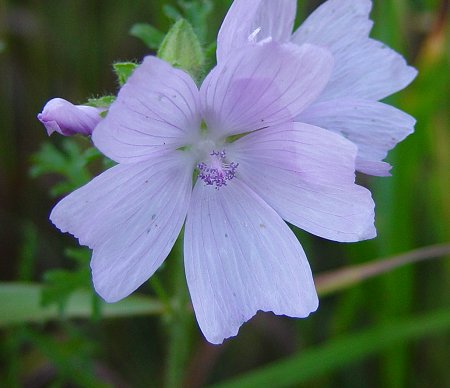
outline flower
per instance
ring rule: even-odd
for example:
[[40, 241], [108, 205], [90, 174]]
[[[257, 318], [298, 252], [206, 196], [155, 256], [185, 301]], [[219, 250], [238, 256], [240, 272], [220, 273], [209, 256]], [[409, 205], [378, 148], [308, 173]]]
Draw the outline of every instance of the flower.
[[259, 310], [296, 317], [306, 317], [318, 307], [318, 301], [309, 265], [301, 245], [283, 219], [321, 237], [338, 241], [355, 241], [375, 237], [374, 205], [369, 191], [354, 183], [356, 148], [351, 142], [329, 131], [305, 123], [296, 123], [292, 120], [316, 99], [326, 85], [333, 66], [332, 57], [327, 50], [311, 45], [296, 46], [268, 42], [234, 51], [207, 75], [199, 90], [188, 74], [155, 57], [147, 56], [121, 89], [106, 118], [99, 123], [91, 136], [95, 146], [117, 164], [59, 202], [51, 213], [50, 219], [62, 231], [71, 233], [93, 250], [91, 265], [95, 290], [108, 302], [118, 301], [133, 292], [155, 272], [170, 252], [184, 223], [184, 260], [188, 287], [198, 323], [208, 342], [217, 343], [237, 334], [239, 327]]
[[49, 136], [54, 132], [57, 132], [65, 136], [69, 136], [79, 134], [86, 136], [91, 135], [93, 130], [102, 119], [101, 113], [106, 109], [80, 105], [75, 105], [61, 98], [55, 98], [48, 101], [44, 107], [42, 113], [39, 113], [37, 117], [46, 128]]
[[369, 17], [372, 4], [371, 0], [329, 0], [315, 10], [292, 35], [292, 31], [296, 12], [296, 0], [273, 1], [269, 0], [235, 0], [226, 17], [219, 33], [217, 47], [217, 57], [219, 62], [225, 59], [233, 49], [270, 39], [280, 42], [291, 42], [299, 45], [308, 43], [325, 47], [332, 52], [335, 62], [335, 66], [329, 82], [315, 102], [296, 117], [297, 121], [319, 126], [343, 135], [358, 146], [356, 165], [357, 170], [370, 175], [383, 176], [389, 175], [390, 165], [383, 161], [389, 150], [413, 132], [415, 119], [401, 111], [378, 101], [406, 87], [417, 76], [417, 71], [407, 65], [403, 57], [380, 42], [368, 37], [373, 24]]

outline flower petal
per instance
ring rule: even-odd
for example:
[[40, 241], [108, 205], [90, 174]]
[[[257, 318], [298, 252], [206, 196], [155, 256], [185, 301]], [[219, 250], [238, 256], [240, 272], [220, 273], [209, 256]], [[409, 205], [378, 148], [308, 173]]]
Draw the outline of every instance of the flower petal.
[[333, 60], [327, 50], [311, 45], [304, 45], [300, 47], [290, 44], [281, 45], [274, 42], [269, 42], [264, 44], [251, 45], [246, 48], [236, 51], [211, 71], [201, 87], [200, 93], [204, 117], [212, 136], [222, 137], [247, 132], [291, 120], [315, 100], [322, 91], [328, 81], [328, 77], [332, 70]]
[[63, 232], [68, 232], [77, 237], [82, 245], [87, 245], [94, 250], [91, 264], [94, 285], [98, 293], [108, 302], [118, 301], [130, 294], [154, 273], [168, 255], [180, 231], [186, 215], [192, 186], [191, 164], [182, 157], [172, 154], [155, 160], [131, 164], [120, 164], [108, 170], [94, 179], [59, 202], [51, 213], [50, 220]]
[[262, 29], [257, 34], [258, 42], [267, 38], [271, 38], [275, 41], [283, 43], [290, 40], [296, 15], [297, 0], [283, 0], [279, 1], [267, 0], [262, 0], [254, 21], [253, 20], [252, 32], [259, 28]]
[[93, 135], [94, 144], [106, 155], [117, 162], [126, 163], [149, 159], [153, 153], [166, 149], [172, 150], [185, 145], [192, 136], [199, 130], [201, 121], [198, 98], [198, 90], [194, 82], [187, 73], [172, 67], [165, 62], [155, 57], [150, 56], [145, 58], [143, 62], [134, 72], [119, 92], [117, 100], [112, 104], [106, 117], [96, 129]]
[[381, 161], [387, 156], [387, 152], [414, 131], [415, 119], [402, 111], [385, 104], [378, 102], [344, 99], [314, 104], [300, 115], [296, 120], [324, 128], [339, 133], [354, 143], [358, 146], [358, 155], [356, 161], [356, 170], [373, 175], [389, 175], [390, 165]]
[[407, 65], [403, 57], [380, 42], [367, 38], [373, 24], [369, 18], [372, 2], [368, 0], [329, 0], [316, 9], [298, 29], [292, 37], [292, 42], [299, 44], [309, 43], [325, 47], [331, 51], [335, 60], [335, 67], [329, 83], [319, 99], [323, 101], [345, 97], [379, 100], [404, 88], [415, 78], [417, 71]]
[[216, 344], [220, 343], [226, 338], [236, 335], [241, 325], [248, 320], [259, 310], [296, 317], [305, 317], [318, 308], [318, 301], [309, 265], [301, 246], [292, 232], [275, 211], [241, 181], [234, 179], [226, 187], [216, 190], [199, 181], [195, 186], [185, 228], [185, 261], [186, 275], [191, 297], [198, 323], [207, 340]]
[[86, 136], [90, 135], [96, 126], [102, 119], [101, 113], [106, 109], [102, 108], [97, 108], [89, 106], [75, 105], [66, 100], [59, 98], [55, 98], [48, 101], [44, 107], [43, 110], [37, 117], [46, 128], [49, 136], [54, 132], [57, 132], [65, 136], [69, 136], [79, 134]]
[[360, 40], [352, 49], [340, 51], [334, 55], [336, 65], [330, 80], [327, 86], [319, 98], [322, 101], [345, 98], [373, 100], [380, 100], [404, 88], [412, 82], [417, 74], [417, 70], [412, 67], [408, 66], [404, 58], [393, 50], [386, 46], [382, 43], [371, 39]]
[[249, 43], [249, 39], [253, 33], [256, 33], [255, 41], [260, 41], [269, 37], [278, 42], [287, 42], [290, 38], [296, 14], [296, 6], [297, 0], [284, 0], [280, 1], [266, 0], [235, 0], [229, 10], [219, 31], [217, 45], [217, 59], [219, 63], [225, 60], [232, 51]]
[[369, 18], [369, 14], [373, 3], [369, 0], [329, 0], [324, 3], [315, 10], [301, 25], [292, 36], [292, 42], [300, 45], [308, 43], [326, 47], [334, 54], [351, 49], [357, 40], [367, 38], [372, 27], [373, 23]]
[[236, 141], [227, 152], [232, 160], [239, 163], [238, 177], [244, 181], [287, 221], [315, 235], [332, 240], [344, 242], [352, 242], [375, 237], [376, 233], [374, 226], [374, 203], [368, 190], [354, 183], [355, 160], [357, 149], [352, 143], [340, 136], [324, 129], [301, 123], [295, 123], [292, 128], [281, 126], [269, 128], [250, 134]]

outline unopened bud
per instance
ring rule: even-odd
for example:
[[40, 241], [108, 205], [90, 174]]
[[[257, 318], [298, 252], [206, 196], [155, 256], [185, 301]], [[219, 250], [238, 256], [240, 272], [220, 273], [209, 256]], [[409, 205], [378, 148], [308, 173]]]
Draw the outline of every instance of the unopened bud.
[[86, 136], [91, 135], [95, 127], [103, 118], [101, 114], [107, 108], [102, 108], [80, 105], [75, 105], [61, 98], [54, 98], [47, 102], [43, 109], [42, 113], [38, 114], [37, 118], [43, 123], [47, 130], [48, 135], [50, 135], [54, 132], [57, 132], [65, 136], [69, 136], [79, 134]]

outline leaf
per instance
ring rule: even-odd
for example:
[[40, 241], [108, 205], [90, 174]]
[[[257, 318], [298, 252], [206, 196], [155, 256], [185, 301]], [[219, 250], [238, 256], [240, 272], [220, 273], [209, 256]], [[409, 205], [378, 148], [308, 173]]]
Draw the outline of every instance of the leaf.
[[444, 256], [450, 254], [450, 244], [437, 244], [412, 251], [384, 259], [380, 259], [375, 261], [360, 265], [345, 268], [318, 275], [315, 278], [316, 289], [320, 295], [326, 295], [344, 289], [361, 282], [364, 280], [392, 270], [398, 267], [416, 262]]
[[169, 31], [161, 45], [158, 53], [158, 57], [173, 65], [186, 71], [192, 75], [194, 79], [198, 79], [202, 73], [205, 60], [203, 50], [197, 37], [188, 21], [184, 19], [179, 19]]
[[71, 138], [67, 138], [62, 140], [62, 146], [63, 150], [58, 149], [52, 143], [46, 142], [42, 145], [40, 150], [32, 156], [33, 165], [30, 171], [31, 177], [37, 177], [46, 174], [55, 173], [63, 176], [66, 179], [55, 185], [50, 191], [53, 196], [57, 196], [73, 190], [81, 186], [89, 181], [91, 177], [87, 165], [93, 158], [93, 152], [89, 149], [84, 151], [76, 140]]
[[[32, 156], [32, 160], [33, 164], [30, 170], [30, 175], [35, 178], [47, 174], [57, 174], [62, 176], [63, 178], [51, 187], [50, 192], [53, 197], [73, 191], [86, 183], [91, 179], [92, 175], [87, 165], [97, 159], [106, 160], [97, 149], [90, 147], [90, 142], [83, 138], [64, 138], [62, 141], [62, 150], [51, 143], [46, 142], [42, 145], [40, 150]], [[84, 147], [89, 145], [89, 149]]]
[[143, 41], [145, 45], [149, 48], [154, 50], [158, 49], [162, 42], [164, 38], [164, 34], [151, 25], [146, 23], [137, 23], [132, 26], [129, 32], [129, 34]]
[[178, 10], [174, 7], [170, 5], [166, 4], [162, 7], [164, 14], [170, 19], [171, 19], [174, 21], [176, 21], [182, 18], [182, 16]]
[[71, 294], [80, 289], [86, 288], [90, 286], [90, 272], [87, 266], [74, 271], [62, 270], [63, 269], [47, 270], [44, 275], [44, 280], [46, 284], [42, 291], [41, 300], [42, 305], [45, 306], [55, 303], [57, 303], [60, 307], [63, 310]]
[[428, 335], [447, 331], [450, 327], [450, 310], [432, 312], [422, 316], [412, 316], [397, 322], [376, 326], [358, 333], [352, 333], [343, 337], [331, 340], [320, 346], [315, 347], [309, 350], [304, 350], [289, 358], [273, 363], [252, 371], [246, 374], [215, 385], [214, 388], [224, 388], [279, 387], [288, 387], [295, 386], [331, 372], [355, 362], [361, 361], [369, 356], [393, 345], [398, 345]]
[[204, 43], [207, 37], [208, 29], [210, 25], [210, 20], [212, 13], [214, 9], [214, 5], [211, 0], [193, 1], [178, 0], [177, 2], [182, 11], [186, 18], [192, 25], [201, 42]]
[[[24, 323], [39, 322], [44, 322], [57, 319], [61, 316], [57, 305], [42, 307], [40, 301], [40, 297], [43, 287], [42, 285], [32, 283], [4, 282], [0, 282], [0, 327]], [[164, 311], [164, 307], [160, 302], [148, 297], [135, 295], [113, 304], [108, 304], [102, 301], [100, 303], [100, 308], [103, 318], [114, 318], [136, 316], [162, 314]], [[86, 290], [80, 290], [73, 293], [68, 299], [64, 312], [64, 318], [90, 318], [92, 314], [92, 293]]]
[[59, 305], [59, 310], [63, 313], [67, 302], [71, 294], [78, 290], [91, 289], [91, 298], [97, 298], [91, 287], [91, 277], [88, 263], [92, 254], [88, 248], [72, 248], [65, 251], [66, 256], [76, 263], [76, 267], [70, 270], [60, 269], [51, 269], [46, 271], [43, 276], [45, 285], [42, 290], [41, 297], [41, 305], [46, 306], [55, 303]]
[[113, 68], [116, 75], [120, 86], [123, 86], [134, 71], [138, 66], [136, 63], [130, 62], [117, 62], [113, 64]]

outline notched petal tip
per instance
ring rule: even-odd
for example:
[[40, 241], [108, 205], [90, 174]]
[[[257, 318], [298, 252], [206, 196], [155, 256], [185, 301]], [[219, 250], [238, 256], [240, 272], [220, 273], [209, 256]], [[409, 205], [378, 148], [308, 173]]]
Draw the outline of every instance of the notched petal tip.
[[[257, 309], [247, 317], [243, 317], [242, 321], [237, 325], [233, 325], [229, 327], [220, 334], [211, 334], [206, 331], [202, 330], [203, 333], [207, 341], [215, 345], [221, 345], [224, 341], [232, 338], [238, 335], [240, 330], [242, 326], [248, 322], [259, 313], [271, 313], [277, 316], [283, 316], [293, 318], [302, 318], [300, 319], [308, 318], [312, 314], [316, 312], [319, 306], [319, 299], [316, 293], [313, 298], [306, 304], [302, 302], [303, 308], [301, 312], [291, 314], [285, 313], [277, 313], [267, 309]], [[304, 307], [306, 305], [309, 307], [306, 310]]]
[[318, 301], [311, 271], [304, 252], [294, 234], [276, 212], [243, 182], [236, 178], [225, 190], [215, 190], [200, 184], [195, 185], [191, 206], [186, 223], [184, 244], [186, 276], [192, 302], [198, 323], [207, 340], [216, 344], [222, 343], [224, 339], [237, 335], [241, 325], [249, 320], [259, 311], [270, 311], [277, 315], [304, 318], [317, 309]]
[[243, 320], [240, 324], [231, 326], [221, 334], [211, 334], [206, 331], [202, 330], [206, 340], [212, 344], [217, 345], [221, 345], [225, 341], [237, 336], [242, 326], [248, 322], [259, 313], [271, 313], [278, 316], [283, 316], [293, 318], [307, 318], [313, 313], [317, 311], [319, 305], [319, 301], [317, 297], [315, 305], [312, 305], [310, 309], [307, 313], [301, 314], [292, 315], [288, 314], [278, 314], [273, 312], [269, 310], [264, 310], [260, 309], [253, 311], [255, 312]]

